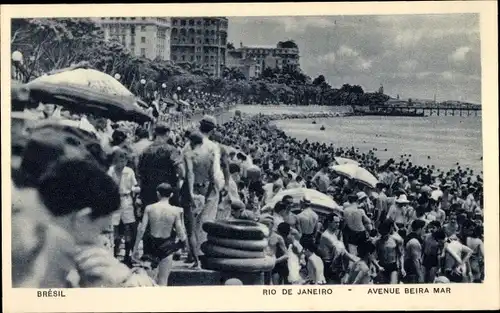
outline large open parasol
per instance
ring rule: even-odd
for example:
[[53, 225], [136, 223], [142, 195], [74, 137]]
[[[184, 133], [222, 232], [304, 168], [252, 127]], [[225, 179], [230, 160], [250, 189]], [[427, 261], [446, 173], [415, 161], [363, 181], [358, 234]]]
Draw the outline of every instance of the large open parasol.
[[348, 158], [338, 157], [334, 157], [334, 158], [336, 165], [350, 164], [359, 165], [359, 162], [356, 161]]
[[313, 189], [303, 188], [293, 188], [295, 189], [290, 189], [279, 192], [268, 202], [265, 205], [260, 211], [265, 212], [272, 210], [277, 203], [282, 200], [285, 195], [290, 195], [293, 199], [295, 204], [298, 205], [305, 198], [309, 200], [312, 208], [316, 211], [323, 214], [327, 214], [335, 212], [342, 213], [342, 207], [337, 204], [331, 197], [325, 194]]
[[72, 111], [82, 113], [90, 113], [109, 118], [113, 120], [128, 120], [141, 123], [150, 121], [154, 118], [138, 105], [135, 96], [124, 86], [117, 80], [111, 76], [99, 71], [92, 69], [79, 67], [75, 67], [49, 75], [42, 76], [28, 83], [31, 99], [37, 102], [57, 104], [67, 108]]
[[373, 175], [367, 170], [355, 164], [343, 164], [341, 165], [334, 165], [330, 167], [333, 171], [340, 175], [345, 176], [351, 179], [353, 179], [371, 188], [375, 188], [378, 182], [377, 178]]

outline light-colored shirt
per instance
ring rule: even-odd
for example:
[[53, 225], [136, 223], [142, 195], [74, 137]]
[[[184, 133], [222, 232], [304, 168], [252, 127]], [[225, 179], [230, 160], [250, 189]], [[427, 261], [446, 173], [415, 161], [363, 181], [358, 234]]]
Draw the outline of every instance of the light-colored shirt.
[[122, 195], [127, 195], [131, 193], [132, 192], [132, 188], [138, 184], [136, 178], [134, 171], [130, 168], [128, 167], [124, 167], [124, 168], [121, 175], [121, 180], [118, 174], [116, 173], [114, 165], [113, 167], [112, 165], [108, 171], [108, 175], [118, 184], [119, 188], [119, 193]]

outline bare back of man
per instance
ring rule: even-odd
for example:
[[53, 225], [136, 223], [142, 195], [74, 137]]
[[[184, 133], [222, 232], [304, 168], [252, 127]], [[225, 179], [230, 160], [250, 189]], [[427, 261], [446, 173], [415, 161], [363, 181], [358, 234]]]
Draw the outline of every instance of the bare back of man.
[[168, 199], [163, 199], [155, 203], [146, 207], [142, 222], [139, 228], [138, 237], [136, 241], [136, 247], [143, 236], [147, 226], [149, 225], [149, 236], [144, 239], [144, 253], [152, 262], [154, 267], [158, 266], [158, 276], [157, 281], [159, 285], [167, 285], [169, 275], [171, 270], [172, 264], [173, 253], [183, 247], [186, 240], [186, 234], [183, 221], [183, 209], [179, 207], [173, 206], [168, 202]]
[[195, 218], [191, 212], [186, 212], [189, 220], [189, 231], [191, 250], [195, 262], [193, 268], [200, 268], [198, 257], [201, 253], [200, 246], [206, 240], [207, 234], [202, 228], [203, 223], [215, 220], [217, 214], [217, 210], [219, 199], [219, 189], [216, 183], [216, 171], [220, 169], [220, 152], [218, 145], [206, 138], [193, 138], [198, 140], [196, 144], [193, 142], [187, 145], [184, 150], [184, 155], [186, 166], [186, 180], [189, 185], [189, 191], [191, 198], [197, 195], [202, 195], [205, 199], [204, 205], [200, 212]]

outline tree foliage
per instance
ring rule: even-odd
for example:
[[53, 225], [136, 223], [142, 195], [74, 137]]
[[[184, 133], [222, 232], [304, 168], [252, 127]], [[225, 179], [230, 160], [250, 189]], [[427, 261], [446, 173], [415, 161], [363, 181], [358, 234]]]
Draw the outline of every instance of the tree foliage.
[[[224, 68], [221, 78], [211, 76], [202, 65], [191, 62], [178, 64], [158, 58], [153, 60], [135, 56], [119, 42], [114, 40], [104, 40], [103, 31], [91, 19], [73, 18], [58, 18], [56, 19], [12, 19], [11, 38], [12, 51], [20, 50], [24, 57], [24, 67], [27, 73], [27, 80], [56, 69], [64, 68], [86, 60], [93, 67], [111, 75], [120, 74], [120, 81], [134, 93], [149, 97], [165, 83], [168, 91], [173, 92], [178, 87], [230, 96], [246, 103], [252, 102], [265, 103], [283, 103], [305, 105], [380, 105], [390, 99], [387, 95], [376, 92], [366, 94], [361, 86], [345, 84], [338, 88], [331, 88], [323, 74], [313, 79], [294, 67], [274, 68], [266, 67], [259, 78], [247, 78], [239, 68]], [[298, 48], [293, 40], [278, 42], [278, 48]], [[235, 46], [228, 42], [228, 49]], [[146, 79], [146, 84], [141, 84], [142, 79]]]

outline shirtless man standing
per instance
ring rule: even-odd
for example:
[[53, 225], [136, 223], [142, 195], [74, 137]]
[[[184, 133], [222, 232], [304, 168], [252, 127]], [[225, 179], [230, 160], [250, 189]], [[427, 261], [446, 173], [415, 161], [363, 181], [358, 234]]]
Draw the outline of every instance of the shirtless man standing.
[[[201, 243], [207, 240], [207, 234], [202, 228], [203, 223], [215, 220], [219, 201], [220, 189], [224, 186], [224, 181], [221, 187], [217, 178], [223, 176], [221, 165], [221, 155], [219, 146], [208, 138], [216, 125], [216, 121], [214, 117], [210, 116], [205, 116], [200, 122], [199, 132], [195, 131], [190, 134], [190, 142], [185, 147], [183, 151], [186, 171], [186, 177], [188, 200], [186, 204], [186, 217], [188, 228], [188, 233], [191, 251], [194, 261], [193, 268], [200, 268], [199, 257], [202, 253], [200, 249]], [[195, 195], [200, 195], [205, 197], [205, 203], [199, 214], [194, 218], [192, 210], [192, 206]]]
[[314, 240], [317, 232], [318, 231], [317, 226], [319, 221], [319, 217], [317, 213], [311, 208], [311, 203], [309, 199], [304, 198], [301, 204], [303, 211], [296, 215], [297, 221], [296, 225], [298, 230], [303, 238]]
[[340, 284], [345, 272], [348, 267], [349, 261], [356, 262], [358, 258], [348, 253], [342, 240], [341, 239], [342, 234], [340, 228], [341, 218], [334, 214], [330, 214], [325, 218], [326, 229], [322, 234], [319, 240], [318, 251], [319, 256], [321, 257], [324, 263], [324, 272], [326, 280], [328, 284]]
[[407, 241], [405, 247], [406, 251], [405, 254], [407, 258], [405, 262], [406, 270], [406, 276], [405, 283], [424, 283], [424, 277], [422, 256], [423, 244], [422, 236], [425, 225], [425, 222], [421, 220], [414, 220], [411, 225], [411, 231], [406, 239]]
[[146, 207], [138, 232], [134, 248], [134, 258], [138, 259], [139, 249], [139, 244], [143, 237], [149, 224], [149, 235], [144, 243], [144, 254], [151, 258], [153, 268], [158, 267], [157, 283], [162, 286], [167, 285], [172, 263], [173, 253], [184, 246], [186, 241], [186, 235], [183, 222], [183, 208], [172, 206], [169, 202], [174, 190], [168, 183], [162, 183], [157, 188], [157, 194], [159, 201]]
[[368, 217], [363, 209], [358, 208], [357, 203], [358, 196], [354, 195], [349, 195], [348, 198], [349, 205], [344, 209], [344, 219], [345, 223], [344, 234], [345, 240], [349, 253], [357, 256], [357, 247], [363, 243], [368, 239], [368, 235], [367, 231], [371, 231], [372, 227], [371, 221]]
[[261, 223], [265, 225], [269, 228], [270, 234], [268, 240], [268, 245], [265, 250], [267, 255], [271, 256], [276, 258], [275, 266], [271, 272], [266, 274], [266, 284], [279, 285], [284, 277], [288, 276], [288, 268], [286, 262], [288, 258], [287, 249], [284, 238], [274, 230], [274, 219], [270, 214], [269, 216], [263, 216], [261, 219]]
[[398, 284], [398, 275], [400, 272], [402, 277], [407, 276], [404, 267], [404, 258], [403, 241], [400, 237], [393, 234], [393, 222], [390, 220], [386, 220], [379, 226], [379, 232], [381, 236], [376, 242], [377, 254], [379, 262], [378, 264], [383, 268], [382, 277], [382, 284]]

